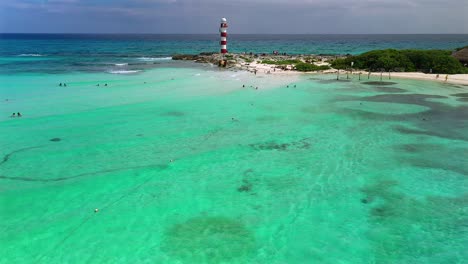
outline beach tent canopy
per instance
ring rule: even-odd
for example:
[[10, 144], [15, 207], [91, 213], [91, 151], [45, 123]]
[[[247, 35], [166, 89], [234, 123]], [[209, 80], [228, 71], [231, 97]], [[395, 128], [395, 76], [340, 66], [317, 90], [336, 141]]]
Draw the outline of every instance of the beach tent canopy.
[[454, 57], [460, 61], [460, 62], [464, 63], [468, 63], [468, 47], [465, 47], [457, 51], [453, 54], [453, 58]]

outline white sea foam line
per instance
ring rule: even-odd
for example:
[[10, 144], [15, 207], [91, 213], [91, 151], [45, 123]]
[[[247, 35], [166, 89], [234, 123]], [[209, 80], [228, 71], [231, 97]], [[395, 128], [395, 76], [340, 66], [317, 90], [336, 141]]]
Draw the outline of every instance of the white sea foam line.
[[21, 57], [40, 57], [45, 55], [37, 54], [21, 54], [16, 56]]
[[131, 74], [140, 72], [142, 71], [136, 70], [110, 70], [112, 71], [108, 71], [108, 73], [115, 74]]
[[117, 63], [113, 65], [117, 66], [126, 66], [129, 64], [127, 63]]
[[173, 58], [171, 57], [164, 57], [160, 58], [148, 57], [140, 57], [142, 58], [138, 58], [138, 60], [145, 61], [159, 61], [170, 60]]

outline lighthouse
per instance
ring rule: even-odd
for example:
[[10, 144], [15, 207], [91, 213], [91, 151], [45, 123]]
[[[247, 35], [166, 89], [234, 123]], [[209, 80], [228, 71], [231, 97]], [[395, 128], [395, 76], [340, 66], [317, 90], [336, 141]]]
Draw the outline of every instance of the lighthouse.
[[227, 49], [227, 28], [228, 26], [226, 18], [222, 18], [221, 20], [220, 27], [220, 43], [221, 49], [220, 51], [222, 55], [226, 54], [228, 52]]

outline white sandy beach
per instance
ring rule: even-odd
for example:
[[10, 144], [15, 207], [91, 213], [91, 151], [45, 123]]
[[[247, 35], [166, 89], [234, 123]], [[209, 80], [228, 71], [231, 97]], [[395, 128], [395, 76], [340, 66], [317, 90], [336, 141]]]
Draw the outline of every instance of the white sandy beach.
[[[454, 84], [468, 85], [468, 74], [427, 74], [420, 72], [391, 72], [390, 75], [391, 78], [400, 78], [422, 80], [432, 81], [443, 82]], [[257, 70], [256, 74], [261, 75], [266, 75], [270, 74], [279, 75], [287, 75], [289, 76], [293, 75], [308, 74], [331, 74], [336, 75], [338, 72], [338, 70], [334, 69], [327, 70], [322, 72], [300, 72], [292, 70], [292, 66], [287, 66], [288, 70], [283, 70], [278, 68], [274, 65], [268, 64], [263, 64], [255, 62], [250, 63], [242, 63], [235, 65], [240, 68], [252, 72]], [[348, 74], [352, 75], [354, 79], [361, 73], [363, 78], [370, 73], [363, 71], [355, 71], [351, 73], [349, 71]], [[388, 80], [389, 76], [389, 72], [382, 74], [382, 80]], [[339, 70], [341, 76], [346, 76], [347, 72], [345, 70]], [[374, 76], [380, 77], [381, 73], [374, 72], [370, 75], [376, 77]], [[327, 65], [327, 63], [317, 63], [317, 65]]]

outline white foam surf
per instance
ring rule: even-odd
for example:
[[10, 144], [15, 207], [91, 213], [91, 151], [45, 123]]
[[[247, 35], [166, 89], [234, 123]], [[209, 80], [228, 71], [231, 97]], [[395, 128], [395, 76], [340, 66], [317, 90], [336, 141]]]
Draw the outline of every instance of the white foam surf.
[[108, 72], [108, 73], [115, 74], [134, 74], [142, 71], [138, 70], [111, 70], [109, 71]]
[[41, 57], [45, 55], [37, 54], [20, 54], [16, 56], [21, 57]]
[[138, 58], [138, 60], [147, 62], [158, 61], [165, 61], [170, 60], [173, 58], [171, 57], [163, 57], [159, 58], [149, 57], [142, 57]]

